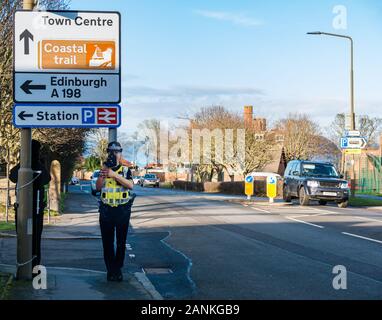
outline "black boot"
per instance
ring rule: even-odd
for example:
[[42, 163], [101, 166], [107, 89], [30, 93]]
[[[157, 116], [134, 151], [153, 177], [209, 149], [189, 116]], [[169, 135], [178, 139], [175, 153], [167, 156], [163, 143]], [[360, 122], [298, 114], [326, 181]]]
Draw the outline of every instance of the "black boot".
[[118, 268], [118, 270], [115, 275], [115, 281], [121, 282], [122, 280], [123, 282], [123, 275], [120, 268], [119, 270]]
[[115, 274], [111, 273], [112, 272], [107, 272], [107, 281], [116, 281], [116, 277]]

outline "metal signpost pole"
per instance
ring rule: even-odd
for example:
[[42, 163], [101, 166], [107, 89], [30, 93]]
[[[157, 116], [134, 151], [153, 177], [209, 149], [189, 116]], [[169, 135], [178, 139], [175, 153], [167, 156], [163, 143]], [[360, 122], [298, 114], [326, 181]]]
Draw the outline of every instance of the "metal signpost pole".
[[108, 135], [108, 139], [109, 143], [112, 142], [117, 141], [117, 128], [109, 128]]
[[[354, 91], [354, 42], [352, 37], [344, 35], [324, 32], [316, 31], [318, 32], [309, 32], [306, 34], [313, 35], [322, 35], [340, 38], [344, 38], [345, 39], [350, 40], [351, 44], [350, 51], [351, 49], [350, 64], [350, 130], [355, 130], [355, 114]], [[354, 160], [355, 158], [353, 153], [352, 158], [351, 190], [353, 197], [355, 192], [355, 162]], [[346, 167], [346, 155], [344, 150], [342, 154], [345, 160], [344, 162], [345, 166], [344, 171]]]
[[[33, 172], [31, 168], [31, 146], [32, 132], [31, 128], [22, 128], [21, 132], [20, 168], [18, 173], [17, 196], [19, 207], [18, 206], [17, 223], [17, 279], [32, 280], [32, 236], [33, 216], [32, 212], [33, 208], [33, 185], [31, 182], [33, 178]], [[23, 10], [33, 10], [34, 4], [34, 0], [23, 0]]]

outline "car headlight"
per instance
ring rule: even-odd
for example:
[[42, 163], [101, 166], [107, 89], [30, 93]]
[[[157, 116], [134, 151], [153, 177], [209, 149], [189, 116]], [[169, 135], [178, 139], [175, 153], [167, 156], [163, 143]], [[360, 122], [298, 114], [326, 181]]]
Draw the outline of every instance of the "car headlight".
[[318, 181], [308, 181], [307, 184], [308, 187], [314, 188], [318, 188], [320, 185]]
[[346, 182], [342, 183], [341, 182], [340, 188], [343, 189], [349, 189], [350, 188], [348, 183]]

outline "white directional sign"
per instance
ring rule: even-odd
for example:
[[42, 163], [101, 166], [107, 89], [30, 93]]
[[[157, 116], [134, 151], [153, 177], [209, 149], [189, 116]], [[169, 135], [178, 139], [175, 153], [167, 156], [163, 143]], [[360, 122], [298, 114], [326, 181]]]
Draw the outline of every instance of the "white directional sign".
[[356, 130], [347, 130], [349, 131], [345, 131], [345, 136], [348, 137], [360, 137], [361, 135], [360, 131]]
[[40, 127], [47, 128], [51, 127], [56, 128], [63, 128], [68, 127], [72, 128], [77, 127], [92, 127], [106, 127], [115, 128], [120, 126], [121, 122], [121, 113], [120, 106], [116, 105], [84, 105], [80, 106], [76, 105], [21, 105], [19, 104], [14, 106], [13, 115], [14, 126], [21, 128], [36, 128]]
[[120, 78], [120, 15], [116, 12], [51, 11], [17, 11], [15, 15], [14, 46], [14, 102], [41, 103], [60, 103], [64, 102], [77, 103], [119, 103], [121, 99]]
[[367, 143], [366, 139], [362, 137], [345, 137], [341, 138], [341, 149], [363, 149], [366, 147]]

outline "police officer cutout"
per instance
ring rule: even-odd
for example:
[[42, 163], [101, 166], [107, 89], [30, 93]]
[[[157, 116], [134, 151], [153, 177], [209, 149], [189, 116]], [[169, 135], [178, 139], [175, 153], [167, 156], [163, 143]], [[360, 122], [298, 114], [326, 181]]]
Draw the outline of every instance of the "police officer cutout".
[[[132, 174], [129, 168], [121, 165], [122, 155], [122, 149], [120, 143], [116, 142], [110, 142], [107, 149], [108, 159], [104, 164], [96, 183], [97, 190], [101, 192], [99, 211], [100, 213], [100, 224], [104, 254], [104, 259], [107, 270], [107, 281], [123, 281], [123, 276], [121, 270], [124, 262], [126, 241], [128, 230], [132, 204], [134, 200], [135, 195], [131, 193], [133, 186]], [[116, 250], [113, 246], [116, 238]]]

